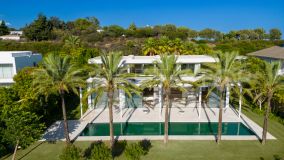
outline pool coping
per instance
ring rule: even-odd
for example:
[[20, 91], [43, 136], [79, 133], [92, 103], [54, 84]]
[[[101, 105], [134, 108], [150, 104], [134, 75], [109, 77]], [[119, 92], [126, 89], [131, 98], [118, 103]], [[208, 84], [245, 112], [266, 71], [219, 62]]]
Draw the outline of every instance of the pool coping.
[[[216, 136], [214, 135], [174, 135], [169, 135], [169, 140], [216, 140]], [[140, 136], [115, 136], [115, 139], [120, 140], [142, 140], [146, 139], [151, 140], [163, 140], [164, 138], [164, 136], [163, 135], [151, 136], [142, 136], [138, 135]], [[221, 139], [224, 140], [259, 140], [259, 138], [258, 137], [254, 135], [248, 136], [234, 136], [222, 135]], [[86, 141], [97, 140], [101, 140], [105, 141], [110, 139], [110, 137], [108, 136], [78, 136], [76, 140], [77, 141]]]

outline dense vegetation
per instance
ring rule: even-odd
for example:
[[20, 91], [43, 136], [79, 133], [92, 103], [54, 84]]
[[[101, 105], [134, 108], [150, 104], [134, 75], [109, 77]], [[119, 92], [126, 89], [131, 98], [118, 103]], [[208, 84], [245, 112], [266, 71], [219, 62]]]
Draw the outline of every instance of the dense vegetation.
[[36, 41], [49, 40], [59, 40], [63, 38], [67, 35], [74, 35], [79, 36], [87, 42], [94, 42], [99, 41], [105, 38], [130, 37], [140, 38], [157, 37], [167, 36], [170, 39], [174, 39], [178, 38], [182, 40], [191, 39], [200, 39], [213, 41], [232, 40], [280, 40], [282, 34], [280, 30], [275, 28], [272, 29], [267, 32], [262, 28], [258, 28], [250, 30], [247, 29], [234, 31], [234, 30], [227, 33], [223, 33], [214, 29], [206, 28], [200, 31], [193, 30], [186, 27], [177, 27], [172, 24], [150, 26], [142, 27], [138, 27], [132, 22], [127, 29], [120, 26], [116, 25], [105, 26], [101, 27], [98, 19], [94, 17], [80, 18], [73, 21], [65, 22], [56, 17], [47, 18], [46, 16], [40, 14], [37, 19], [28, 25], [23, 28], [25, 36], [28, 40]]
[[[101, 50], [117, 50], [121, 51], [126, 55], [132, 54], [137, 55], [156, 54], [162, 52], [175, 52], [179, 54], [211, 54], [213, 50], [232, 51], [239, 51], [240, 54], [244, 55], [247, 53], [276, 45], [280, 45], [284, 42], [280, 40], [282, 34], [280, 30], [275, 28], [267, 32], [263, 28], [258, 28], [249, 30], [245, 29], [241, 30], [235, 30], [225, 33], [212, 29], [208, 28], [198, 31], [185, 27], [178, 27], [172, 24], [138, 27], [133, 22], [126, 28], [117, 25], [101, 26], [99, 20], [94, 17], [80, 18], [73, 21], [66, 22], [56, 17], [51, 17], [49, 18], [41, 14], [35, 20], [23, 28], [24, 33], [22, 42], [14, 42], [0, 41], [0, 50], [29, 50], [45, 54], [52, 51], [56, 51], [61, 52], [67, 50], [64, 46], [66, 40], [72, 35], [78, 37], [80, 40], [80, 47]], [[7, 27], [3, 21], [0, 26], [0, 33], [3, 32], [7, 33]]]
[[[14, 78], [16, 83], [10, 88], [0, 87], [0, 153], [2, 156], [9, 152], [11, 152], [17, 141], [17, 137], [20, 136], [19, 144], [23, 147], [27, 146], [31, 143], [38, 139], [43, 132], [43, 126], [47, 126], [51, 125], [54, 121], [62, 118], [62, 114], [58, 105], [60, 101], [60, 96], [56, 94], [53, 94], [48, 97], [44, 97], [43, 95], [37, 95], [34, 91], [32, 82], [34, 78], [31, 73], [35, 68], [26, 68], [19, 72]], [[75, 108], [79, 105], [79, 99], [76, 95], [71, 92], [66, 96], [68, 108], [67, 112], [68, 118], [71, 119], [78, 118], [78, 111], [80, 111]]]

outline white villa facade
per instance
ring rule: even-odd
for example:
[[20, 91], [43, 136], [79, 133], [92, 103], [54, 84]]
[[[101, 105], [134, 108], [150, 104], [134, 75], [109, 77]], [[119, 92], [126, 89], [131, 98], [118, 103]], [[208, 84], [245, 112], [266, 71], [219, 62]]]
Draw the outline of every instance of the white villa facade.
[[36, 66], [42, 59], [42, 58], [41, 54], [33, 53], [30, 51], [0, 51], [0, 86], [8, 86], [14, 83], [13, 78], [17, 73], [19, 71], [23, 68], [29, 66]]
[[[142, 96], [133, 95], [131, 100], [122, 90], [116, 91], [115, 96], [116, 101], [117, 99], [117, 105], [121, 111], [126, 108], [159, 108], [161, 114], [162, 116], [162, 108], [164, 107], [163, 100], [163, 93], [162, 86], [160, 85], [151, 89], [145, 89], [141, 95]], [[189, 84], [179, 84], [188, 90], [186, 92], [182, 92], [176, 89], [172, 88], [171, 94], [171, 98], [173, 102], [172, 108], [190, 108], [194, 107], [198, 108], [200, 114], [202, 102], [209, 101], [211, 100], [205, 98], [207, 93], [208, 86], [202, 86], [198, 88], [194, 88]], [[130, 78], [134, 83], [139, 86], [145, 80], [151, 78], [151, 75], [143, 75], [144, 69], [150, 67], [154, 67], [154, 62], [159, 61], [160, 57], [158, 56], [136, 56], [131, 55], [127, 56], [123, 56], [121, 64], [129, 66], [127, 72], [137, 74], [137, 77]], [[179, 55], [177, 58], [177, 66], [179, 70], [187, 69], [191, 69], [195, 74], [184, 76], [183, 75], [182, 80], [191, 81], [193, 82], [199, 79], [204, 75], [198, 73], [200, 69], [202, 64], [209, 63], [214, 63], [217, 61], [212, 57], [204, 55]], [[88, 105], [89, 109], [100, 108], [106, 107], [107, 98], [105, 94], [104, 98], [101, 101], [94, 105], [94, 99], [95, 95], [88, 96]], [[100, 57], [96, 57], [89, 60], [89, 64], [102, 64]], [[225, 107], [229, 107], [229, 96], [230, 92], [227, 87]], [[92, 82], [97, 78], [88, 78], [88, 84], [89, 82], [88, 89], [90, 90], [92, 86]], [[122, 117], [123, 112], [120, 112]], [[214, 104], [216, 109], [216, 104]]]

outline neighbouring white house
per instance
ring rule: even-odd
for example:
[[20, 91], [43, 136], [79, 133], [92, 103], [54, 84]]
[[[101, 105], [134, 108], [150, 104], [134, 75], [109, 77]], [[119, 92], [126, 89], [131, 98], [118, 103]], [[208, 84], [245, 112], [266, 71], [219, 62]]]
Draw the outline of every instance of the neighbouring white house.
[[0, 39], [5, 40], [13, 40], [18, 41], [22, 38], [18, 35], [2, 35], [4, 36], [0, 36]]
[[11, 34], [7, 35], [0, 36], [0, 39], [5, 40], [12, 40], [19, 41], [20, 40], [22, 35], [23, 35], [23, 31], [10, 31], [10, 33]]
[[22, 36], [23, 35], [23, 31], [10, 31], [10, 35], [15, 35]]
[[257, 57], [266, 61], [270, 63], [276, 61], [280, 61], [282, 65], [280, 71], [279, 69], [279, 74], [283, 75], [284, 73], [284, 47], [276, 46], [275, 46], [268, 48], [264, 49], [254, 52], [248, 54], [248, 55]]
[[0, 51], [0, 86], [8, 86], [14, 83], [13, 78], [17, 73], [19, 71], [23, 68], [29, 66], [36, 66], [42, 59], [42, 55], [37, 53], [34, 53], [30, 51]]

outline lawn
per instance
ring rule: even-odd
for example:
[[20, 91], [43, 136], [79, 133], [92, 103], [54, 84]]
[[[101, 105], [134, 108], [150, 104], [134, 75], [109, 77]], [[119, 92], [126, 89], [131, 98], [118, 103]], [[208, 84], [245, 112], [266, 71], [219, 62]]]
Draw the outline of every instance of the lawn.
[[[269, 132], [277, 138], [277, 140], [269, 140], [267, 144], [263, 146], [259, 141], [223, 141], [218, 145], [213, 141], [171, 141], [165, 146], [162, 141], [152, 141], [152, 147], [147, 155], [141, 158], [147, 160], [183, 160], [194, 159], [227, 160], [227, 159], [232, 160], [280, 160], [280, 157], [284, 157], [284, 126], [277, 122], [270, 120], [269, 123]], [[61, 151], [64, 146], [64, 142], [48, 143], [40, 143], [38, 142], [25, 150], [21, 150], [18, 152], [17, 159], [26, 160], [49, 160], [58, 159], [59, 155]], [[263, 117], [256, 114], [250, 111], [244, 110], [244, 113], [253, 120], [262, 126]], [[84, 151], [92, 142], [75, 142], [76, 145], [81, 147]], [[125, 159], [123, 154], [122, 154], [114, 159]], [[10, 160], [10, 157], [6, 158]]]

